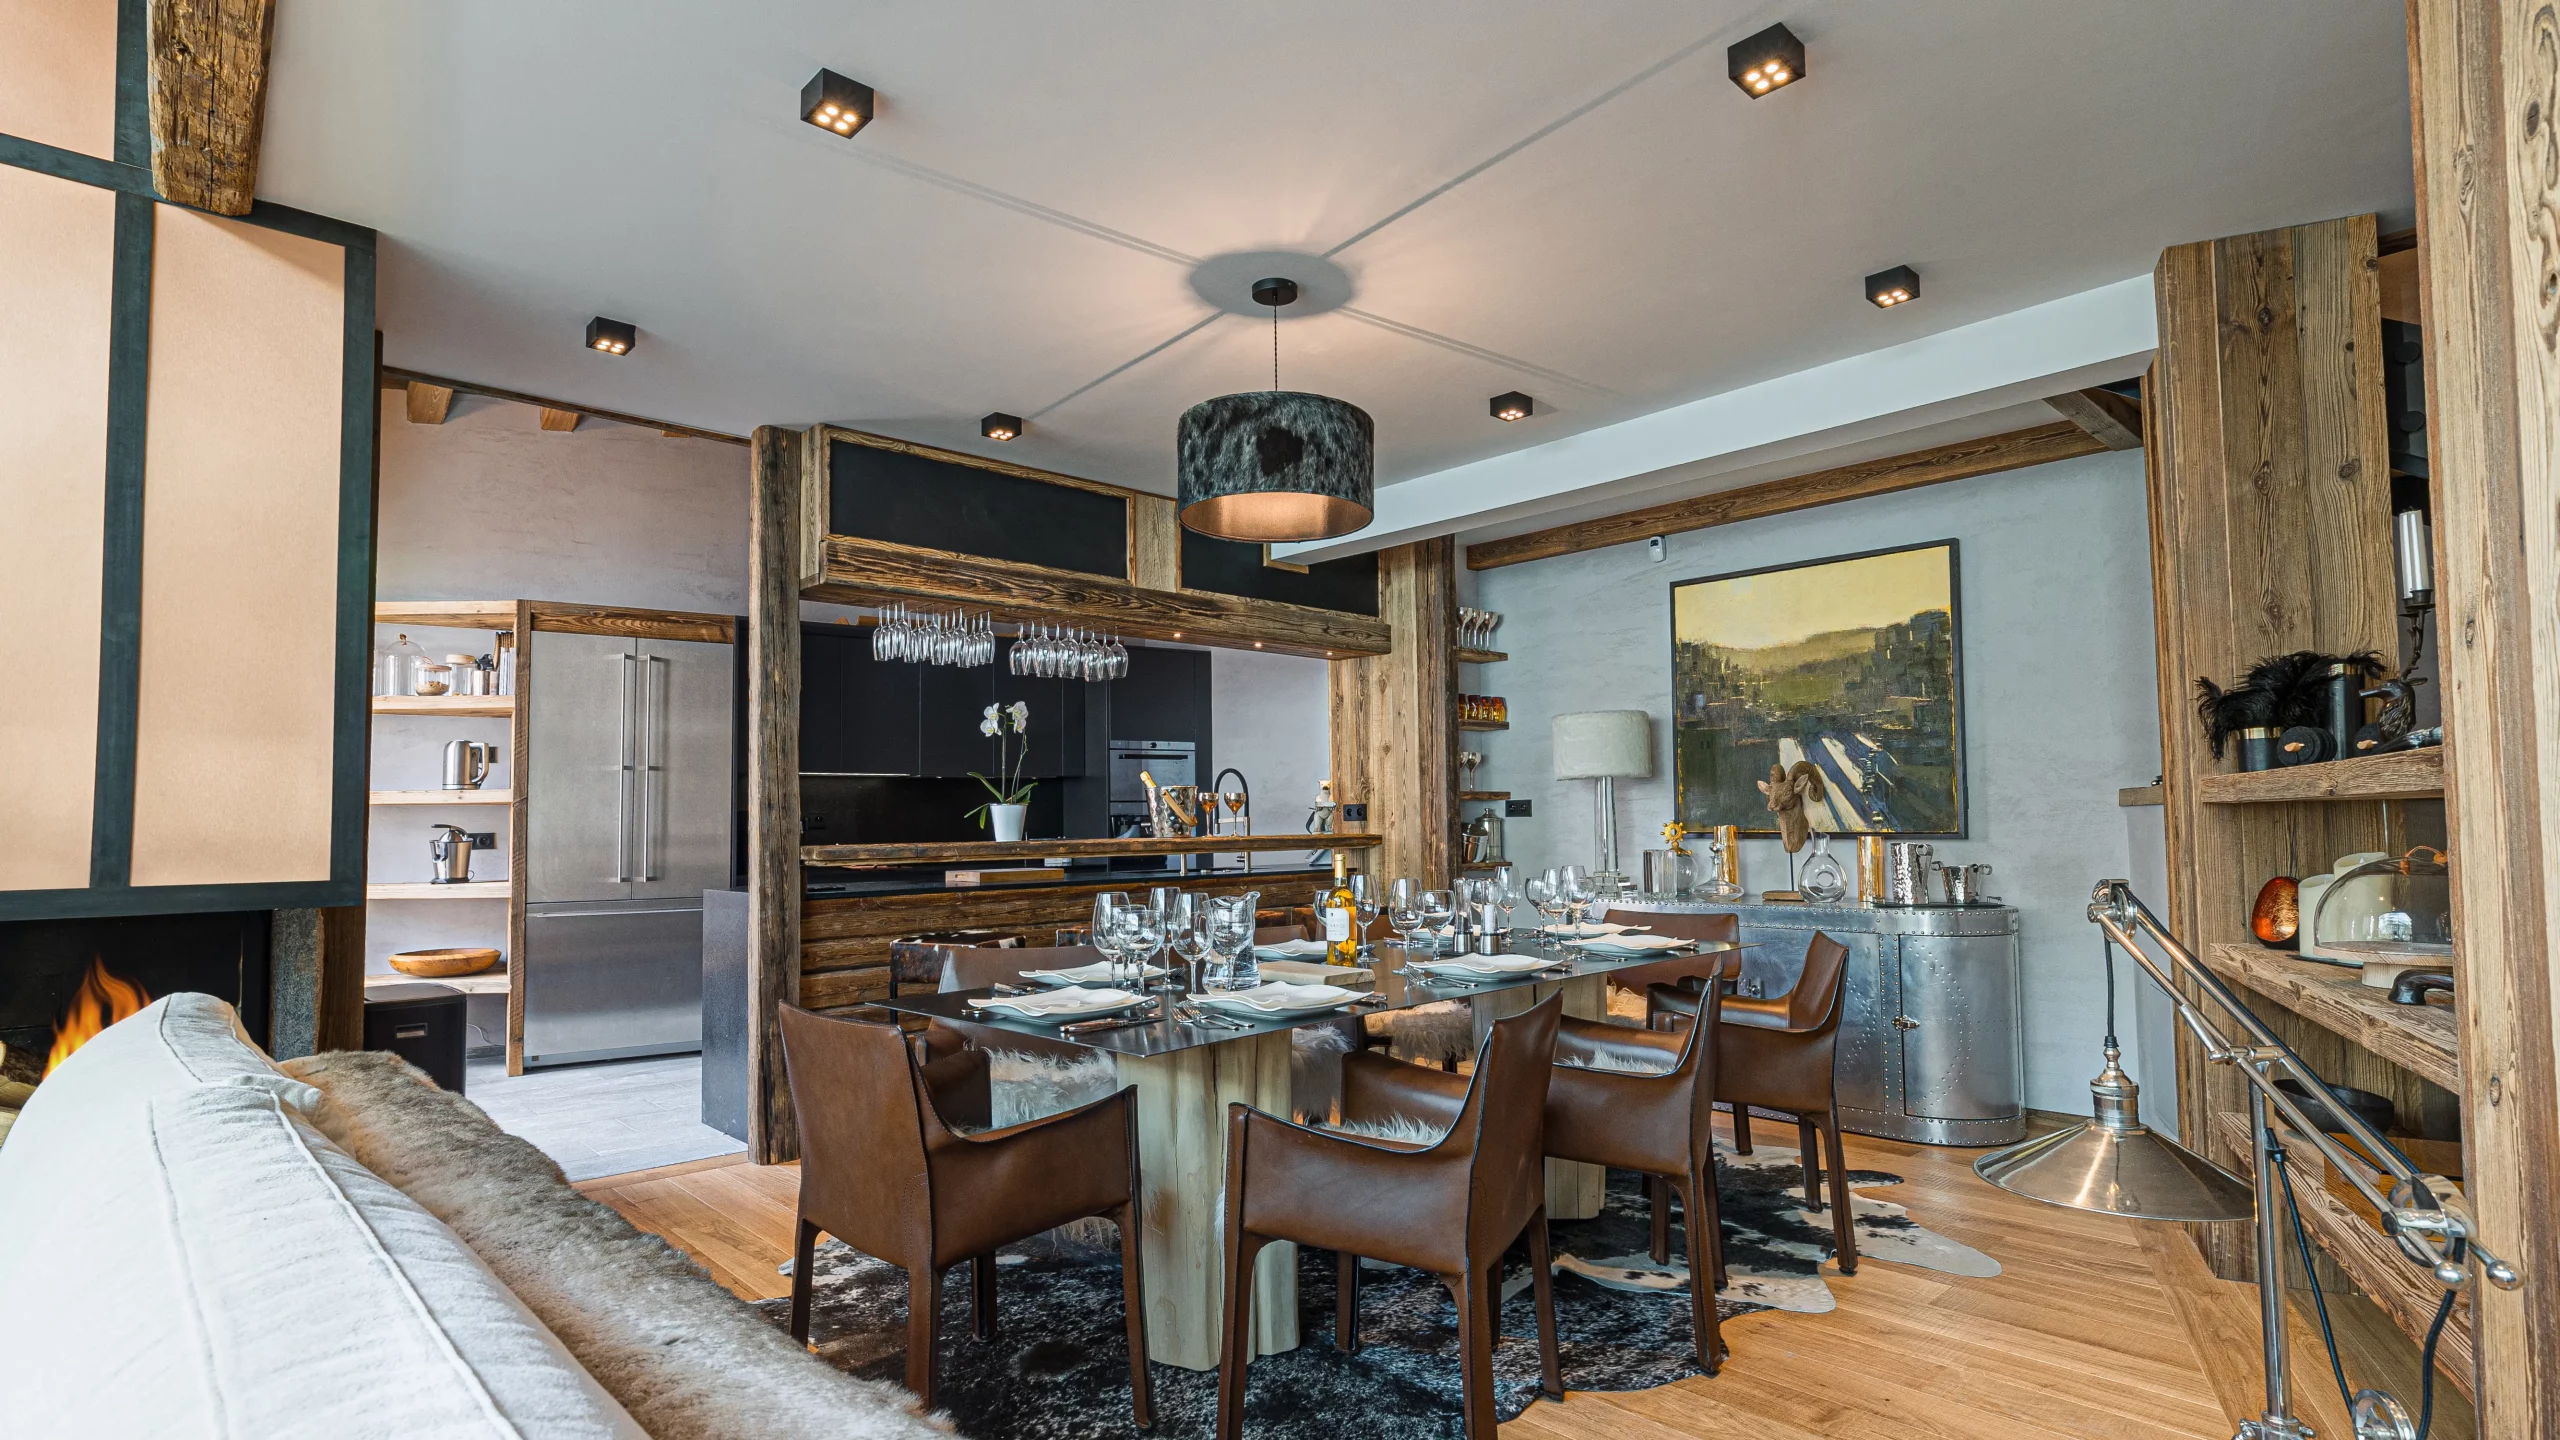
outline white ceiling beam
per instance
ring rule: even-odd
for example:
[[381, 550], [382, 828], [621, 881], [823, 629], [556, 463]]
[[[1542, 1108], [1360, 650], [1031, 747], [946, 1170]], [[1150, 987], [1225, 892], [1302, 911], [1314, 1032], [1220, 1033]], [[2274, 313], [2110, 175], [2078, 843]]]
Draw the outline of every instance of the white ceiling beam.
[[2144, 275], [1549, 442], [1381, 487], [1370, 527], [1335, 540], [1274, 548], [1275, 558], [1308, 563], [1508, 522], [1749, 469], [1764, 477], [1771, 461], [1815, 457], [1839, 447], [2125, 378], [2142, 370], [2157, 343], [2152, 279]]

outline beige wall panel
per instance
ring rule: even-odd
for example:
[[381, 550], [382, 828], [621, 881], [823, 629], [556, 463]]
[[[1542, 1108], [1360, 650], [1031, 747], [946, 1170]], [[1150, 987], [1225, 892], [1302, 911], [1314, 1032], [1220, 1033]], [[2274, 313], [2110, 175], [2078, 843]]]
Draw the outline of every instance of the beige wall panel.
[[157, 207], [147, 453], [132, 883], [139, 886], [324, 880], [329, 875], [345, 263], [340, 247], [164, 205]]
[[118, 6], [110, 0], [0, 0], [0, 132], [101, 158], [113, 158]]
[[0, 890], [76, 888], [89, 884], [96, 735], [114, 214], [113, 193], [24, 170], [0, 166], [0, 343], [0, 545], [0, 675], [0, 754], [17, 758], [0, 769], [0, 811], [10, 832], [0, 847]]

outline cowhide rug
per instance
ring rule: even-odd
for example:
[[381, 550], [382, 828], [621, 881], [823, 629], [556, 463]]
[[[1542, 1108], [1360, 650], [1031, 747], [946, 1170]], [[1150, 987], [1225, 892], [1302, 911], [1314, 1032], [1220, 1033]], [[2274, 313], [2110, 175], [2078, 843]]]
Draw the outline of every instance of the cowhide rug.
[[[1131, 1422], [1116, 1249], [1079, 1230], [1012, 1247], [1000, 1256], [997, 1339], [970, 1339], [965, 1266], [947, 1278], [939, 1400], [962, 1434], [992, 1440], [1119, 1440], [1139, 1434]], [[1300, 1250], [1301, 1345], [1254, 1361], [1249, 1375], [1247, 1431], [1258, 1440], [1327, 1440], [1352, 1433], [1384, 1440], [1455, 1440], [1461, 1431], [1454, 1305], [1432, 1277], [1374, 1263], [1363, 1278], [1361, 1354], [1347, 1357], [1330, 1343], [1334, 1286], [1330, 1252]], [[1637, 1176], [1613, 1171], [1602, 1216], [1553, 1224], [1562, 1371], [1571, 1390], [1647, 1390], [1697, 1373], [1677, 1227], [1670, 1266], [1651, 1262], [1643, 1190]], [[1731, 1286], [1717, 1298], [1723, 1318], [1769, 1309], [1814, 1314], [1834, 1307], [1823, 1268], [1833, 1249], [1827, 1216], [1804, 1210], [1795, 1148], [1764, 1143], [1753, 1157], [1720, 1154], [1719, 1184]], [[828, 1239], [817, 1250], [812, 1338], [821, 1357], [860, 1377], [896, 1381], [904, 1374], [905, 1274]], [[1978, 1276], [2000, 1272], [1993, 1259], [1915, 1224], [1900, 1206], [1854, 1195], [1860, 1258]], [[1535, 1399], [1538, 1372], [1526, 1253], [1515, 1250], [1507, 1277], [1495, 1369], [1498, 1413], [1509, 1420]], [[1215, 1375], [1156, 1365], [1157, 1437], [1208, 1436], [1215, 1414]], [[1852, 1170], [1852, 1187], [1875, 1190], [1900, 1183], [1894, 1174]], [[787, 1324], [787, 1299], [756, 1307], [776, 1326]]]

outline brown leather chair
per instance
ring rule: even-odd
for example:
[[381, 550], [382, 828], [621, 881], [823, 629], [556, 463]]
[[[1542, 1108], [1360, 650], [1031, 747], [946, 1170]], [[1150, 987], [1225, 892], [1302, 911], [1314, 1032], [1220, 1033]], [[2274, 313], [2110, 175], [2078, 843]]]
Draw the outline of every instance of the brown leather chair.
[[[1347, 1136], [1303, 1127], [1238, 1104], [1230, 1105], [1226, 1181], [1225, 1298], [1216, 1437], [1231, 1440], [1240, 1436], [1250, 1350], [1251, 1285], [1255, 1259], [1266, 1244], [1286, 1240], [1336, 1251], [1339, 1271], [1336, 1344], [1356, 1354], [1359, 1256], [1423, 1269], [1442, 1279], [1457, 1305], [1467, 1440], [1497, 1440], [1491, 1360], [1498, 1333], [1501, 1256], [1525, 1231], [1530, 1245], [1544, 1392], [1562, 1398], [1545, 1212], [1541, 1140], [1560, 1001], [1552, 998], [1527, 1012], [1494, 1024], [1478, 1056], [1475, 1076], [1446, 1136], [1427, 1146]], [[1405, 1074], [1434, 1076], [1416, 1066], [1357, 1054], [1345, 1062], [1345, 1114], [1394, 1114]]]
[[[917, 1070], [930, 1092], [934, 1109], [950, 1127], [983, 1128], [991, 1124], [992, 1104], [991, 1070], [987, 1051], [971, 1046], [963, 1033], [937, 1020], [927, 1022], [923, 1029], [905, 1029]], [[889, 1017], [886, 1023], [898, 1023], [896, 1017]]]
[[[1834, 1079], [1835, 1041], [1841, 1014], [1847, 947], [1817, 930], [1809, 942], [1802, 972], [1788, 994], [1770, 998], [1723, 997], [1717, 1043], [1716, 1097], [1732, 1106], [1736, 1151], [1751, 1154], [1749, 1108], [1756, 1106], [1797, 1116], [1807, 1206], [1817, 1211], [1825, 1209], [1821, 1186], [1827, 1168], [1837, 1257], [1843, 1274], [1855, 1274], [1857, 1261]], [[1654, 986], [1648, 993], [1649, 1002], [1669, 1014], [1695, 1018], [1713, 984], [1689, 982], [1677, 987]], [[1824, 1148], [1817, 1159], [1817, 1135]]]
[[[1648, 997], [1651, 986], [1659, 984], [1679, 987], [1694, 979], [1702, 986], [1707, 978], [1715, 976], [1737, 961], [1731, 951], [1717, 954], [1682, 956], [1651, 965], [1633, 967], [1610, 973], [1610, 985], [1648, 995], [1647, 1028], [1659, 1028], [1660, 1012]], [[1695, 941], [1733, 943], [1739, 940], [1739, 916], [1730, 912], [1707, 914], [1631, 914], [1628, 924], [1640, 920], [1652, 933]]]
[[1141, 1272], [1142, 1219], [1135, 1089], [1040, 1120], [968, 1137], [952, 1131], [901, 1032], [894, 1025], [824, 1016], [786, 1004], [779, 1007], [780, 1031], [803, 1151], [790, 1326], [796, 1340], [808, 1338], [813, 1246], [820, 1231], [909, 1272], [909, 1329], [906, 1383], [928, 1409], [934, 1400], [942, 1275], [964, 1259], [973, 1265], [973, 1332], [982, 1340], [995, 1334], [995, 1253], [999, 1247], [1088, 1216], [1107, 1216], [1119, 1225], [1135, 1421], [1142, 1428], [1152, 1423]]

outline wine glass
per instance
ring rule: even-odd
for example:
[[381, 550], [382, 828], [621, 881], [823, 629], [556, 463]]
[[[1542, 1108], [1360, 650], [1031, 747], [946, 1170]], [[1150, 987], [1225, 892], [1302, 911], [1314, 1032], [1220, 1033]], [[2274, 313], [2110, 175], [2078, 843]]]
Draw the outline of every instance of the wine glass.
[[1130, 961], [1133, 987], [1143, 992], [1148, 986], [1147, 968], [1166, 943], [1167, 928], [1164, 916], [1153, 908], [1133, 906], [1122, 911], [1118, 923], [1122, 939], [1123, 952]]
[[1348, 878], [1353, 897], [1354, 916], [1359, 928], [1359, 942], [1356, 953], [1361, 956], [1372, 956], [1375, 948], [1365, 939], [1370, 928], [1383, 911], [1383, 898], [1376, 880], [1369, 873], [1352, 873]]
[[[1199, 916], [1197, 898], [1193, 892], [1161, 886], [1151, 892], [1151, 901], [1167, 944], [1178, 956], [1181, 952], [1180, 938], [1196, 930]], [[1169, 972], [1162, 983], [1168, 990], [1176, 984], [1176, 977]]]
[[1598, 897], [1589, 874], [1582, 866], [1563, 866], [1559, 877], [1562, 895], [1567, 904], [1569, 922], [1578, 934], [1581, 930], [1591, 907]]
[[1523, 887], [1526, 898], [1546, 923], [1542, 933], [1552, 937], [1556, 927], [1562, 923], [1568, 913], [1568, 907], [1558, 875], [1552, 868], [1539, 877], [1529, 879]]
[[1131, 906], [1131, 897], [1125, 892], [1098, 892], [1094, 899], [1091, 915], [1091, 943], [1102, 951], [1116, 980], [1121, 966], [1119, 954], [1118, 916]]
[[1229, 829], [1235, 833], [1242, 833], [1242, 814], [1247, 798], [1246, 793], [1241, 790], [1228, 790], [1220, 793], [1219, 797], [1224, 804], [1229, 814]]
[[1414, 943], [1412, 935], [1426, 924], [1426, 911], [1423, 900], [1424, 891], [1419, 883], [1409, 878], [1398, 878], [1390, 887], [1386, 910], [1388, 923], [1397, 936], [1398, 947], [1409, 957]]
[[1209, 948], [1214, 957], [1207, 983], [1210, 990], [1253, 989], [1258, 983], [1258, 966], [1253, 955], [1259, 893], [1250, 891], [1246, 895], [1217, 897], [1210, 900], [1206, 915]]
[[1521, 898], [1512, 869], [1507, 866], [1496, 871], [1486, 883], [1487, 901], [1502, 912], [1502, 931], [1507, 936], [1511, 928], [1511, 917]]
[[[1178, 922], [1167, 927], [1168, 944], [1175, 956], [1185, 963], [1189, 980], [1188, 993], [1198, 993], [1201, 988], [1201, 965], [1211, 952], [1210, 927], [1206, 911], [1198, 907], [1187, 907]], [[1167, 976], [1168, 989], [1173, 985], [1173, 977]]]
[[1436, 955], [1442, 947], [1441, 930], [1449, 924], [1456, 912], [1456, 897], [1448, 890], [1428, 890], [1423, 892], [1421, 902], [1425, 923], [1431, 931], [1431, 946]]

